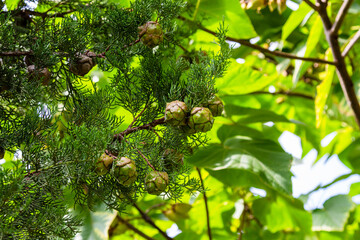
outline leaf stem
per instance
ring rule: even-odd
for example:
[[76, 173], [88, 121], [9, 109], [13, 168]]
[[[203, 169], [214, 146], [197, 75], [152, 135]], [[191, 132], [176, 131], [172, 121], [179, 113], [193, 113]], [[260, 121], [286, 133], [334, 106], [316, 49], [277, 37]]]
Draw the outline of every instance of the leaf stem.
[[202, 0], [197, 0], [197, 1], [194, 13], [193, 17], [193, 21], [197, 20], [196, 19], [196, 18], [199, 8], [201, 1]]
[[207, 223], [207, 231], [209, 238], [209, 240], [212, 240], [212, 237], [210, 223], [209, 210], [208, 206], [207, 197], [204, 186], [203, 179], [201, 173], [201, 171], [197, 166], [196, 169], [198, 173], [200, 179], [201, 185], [204, 191], [203, 194], [204, 198], [204, 202], [206, 211]]

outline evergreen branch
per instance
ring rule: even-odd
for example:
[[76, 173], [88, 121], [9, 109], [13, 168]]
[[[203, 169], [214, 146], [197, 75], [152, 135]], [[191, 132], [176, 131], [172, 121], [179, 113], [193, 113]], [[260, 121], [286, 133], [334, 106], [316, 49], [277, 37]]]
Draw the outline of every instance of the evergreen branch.
[[[145, 160], [150, 167], [155, 171], [156, 171], [156, 170], [152, 164], [151, 164], [149, 160], [139, 149], [135, 147], [136, 150], [140, 155], [144, 160], [145, 158]], [[124, 140], [128, 143], [130, 143], [126, 140]]]
[[342, 53], [342, 57], [346, 57], [349, 52], [351, 49], [360, 38], [360, 28], [349, 42], [348, 45], [347, 45]]
[[330, 32], [331, 32], [332, 35], [336, 35], [337, 34], [350, 7], [353, 2], [353, 0], [345, 0], [342, 5], [336, 17], [333, 25]]
[[[349, 105], [353, 111], [357, 124], [360, 128], [360, 106], [354, 87], [354, 85], [346, 67], [345, 59], [342, 55], [338, 38], [337, 34], [333, 34], [335, 29], [332, 25], [327, 12], [327, 4], [320, 1], [319, 15], [321, 18], [323, 23], [326, 39], [331, 49], [335, 64], [337, 74], [342, 90]], [[346, 9], [343, 9], [343, 15], [345, 15]]]
[[33, 52], [31, 51], [9, 51], [7, 52], [0, 52], [0, 56], [24, 56], [33, 55]]
[[141, 112], [135, 117], [134, 118], [130, 125], [129, 125], [127, 129], [131, 129], [133, 125], [136, 121], [144, 112], [148, 106], [148, 103], [147, 103]]
[[[302, 57], [292, 54], [279, 51], [272, 51], [266, 48], [264, 48], [258, 45], [250, 43], [249, 41], [250, 40], [233, 38], [228, 36], [225, 36], [226, 40], [228, 40], [239, 43], [243, 45], [259, 51], [265, 54], [266, 53], [279, 57], [291, 59], [295, 59], [300, 60], [314, 62], [335, 65], [335, 62], [325, 60], [316, 58], [304, 57]], [[217, 35], [216, 32], [212, 31], [213, 30], [208, 29], [201, 25], [192, 21], [181, 16], [179, 16], [178, 19], [197, 25], [198, 28], [206, 32], [215, 36]]]
[[77, 10], [71, 10], [59, 13], [49, 14], [48, 15], [48, 11], [44, 12], [39, 12], [26, 9], [24, 9], [20, 11], [15, 10], [13, 11], [1, 11], [0, 14], [14, 13], [15, 17], [17, 15], [23, 14], [37, 16], [44, 18], [49, 18], [64, 17], [68, 14], [75, 12]]
[[200, 179], [201, 185], [204, 190], [204, 192], [203, 193], [205, 206], [207, 219], [207, 231], [209, 238], [209, 240], [212, 240], [212, 236], [211, 232], [210, 221], [209, 210], [208, 205], [207, 198], [202, 177], [200, 169], [197, 166], [196, 169], [198, 173]]
[[152, 226], [159, 231], [160, 234], [164, 236], [167, 240], [173, 240], [173, 238], [169, 237], [166, 233], [159, 228], [151, 218], [149, 215], [148, 215], [143, 211], [141, 209], [135, 202], [132, 202], [132, 204], [138, 211], [143, 219]]
[[249, 93], [247, 93], [251, 95], [260, 94], [264, 94], [279, 95], [283, 95], [299, 97], [307, 99], [314, 100], [314, 97], [312, 96], [300, 93], [288, 91], [283, 90], [279, 90], [281, 91], [275, 92], [261, 91], [257, 91]]
[[165, 118], [163, 117], [164, 118], [157, 119], [150, 123], [142, 125], [143, 126], [134, 127], [126, 130], [118, 134], [115, 134], [113, 137], [113, 141], [117, 140], [120, 141], [124, 138], [123, 137], [127, 135], [137, 131], [140, 130], [148, 130], [153, 128], [158, 125], [164, 124], [165, 122]]
[[[150, 240], [155, 240], [155, 239], [147, 235], [141, 231], [133, 225], [130, 222], [118, 215], [117, 216], [118, 220], [123, 223], [130, 229], [136, 233], [141, 236], [145, 239]], [[111, 228], [110, 230], [109, 228], [109, 237], [112, 237], [112, 232], [110, 232]]]

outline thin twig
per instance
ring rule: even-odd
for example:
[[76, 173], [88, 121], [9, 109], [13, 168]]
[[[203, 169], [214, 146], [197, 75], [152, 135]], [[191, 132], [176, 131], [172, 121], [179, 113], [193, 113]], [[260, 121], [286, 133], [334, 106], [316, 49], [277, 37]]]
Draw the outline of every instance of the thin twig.
[[149, 215], [148, 215], [143, 211], [141, 209], [136, 203], [132, 201], [132, 205], [137, 209], [143, 219], [152, 226], [159, 231], [160, 234], [164, 236], [167, 240], [173, 240], [173, 238], [169, 237], [166, 233], [159, 228], [150, 217]]
[[245, 223], [249, 209], [249, 206], [244, 201], [244, 208], [240, 217], [240, 225], [238, 229], [239, 235], [238, 240], [242, 240], [244, 225], [245, 227]]
[[113, 140], [122, 140], [123, 137], [127, 135], [137, 131], [140, 130], [146, 130], [151, 129], [158, 125], [161, 125], [165, 123], [165, 118], [163, 117], [164, 118], [157, 119], [150, 123], [140, 126], [131, 128], [124, 131], [120, 133], [116, 134], [113, 136]]
[[33, 55], [33, 52], [31, 51], [9, 51], [7, 52], [0, 52], [0, 56], [22, 56]]
[[340, 8], [338, 13], [336, 17], [333, 25], [331, 30], [331, 34], [337, 34], [350, 7], [353, 1], [354, 0], [345, 0]]
[[[20, 13], [30, 15], [43, 17], [41, 18], [50, 18], [61, 17], [65, 17], [65, 15], [75, 12], [75, 10], [71, 10], [64, 12], [59, 13], [49, 14], [46, 12], [39, 12], [26, 9], [22, 10], [20, 12], [16, 10], [14, 11], [9, 11], [11, 12], [15, 12], [15, 15]], [[9, 12], [5, 11], [1, 11], [0, 14], [6, 14]]]
[[358, 40], [359, 40], [360, 36], [360, 28], [349, 42], [348, 45], [347, 45], [342, 53], [342, 57], [346, 57], [348, 53]]
[[206, 211], [207, 223], [207, 230], [209, 238], [209, 240], [213, 239], [212, 238], [210, 223], [209, 211], [208, 206], [207, 198], [202, 177], [201, 172], [201, 171], [197, 166], [196, 169], [198, 173], [200, 179], [201, 185], [204, 191], [203, 193], [205, 206]]
[[[123, 223], [130, 229], [145, 239], [150, 240], [155, 240], [155, 239], [147, 235], [141, 231], [133, 225], [128, 221], [120, 216], [118, 214], [117, 216], [118, 220]], [[109, 229], [109, 237], [113, 236], [112, 235], [111, 229]]]
[[[135, 147], [136, 150], [140, 155], [144, 160], [145, 158], [146, 163], [147, 161], [148, 166], [150, 166], [155, 172], [156, 170], [153, 165], [152, 165], [148, 159], [140, 150]], [[125, 140], [125, 142], [129, 144], [129, 141]]]
[[154, 209], [161, 207], [167, 204], [168, 203], [164, 202], [162, 203], [156, 204], [151, 206], [147, 209], [146, 209], [145, 213], [148, 214], [150, 214], [148, 213]]
[[144, 112], [148, 106], [148, 101], [145, 105], [145, 106], [141, 112], [136, 116], [135, 116], [133, 120], [130, 124], [127, 129], [131, 129], [133, 125], [136, 121]]
[[309, 0], [302, 0], [310, 6], [310, 7], [316, 11], [318, 11], [318, 7]]
[[[226, 40], [228, 40], [239, 43], [243, 45], [254, 49], [259, 51], [263, 53], [267, 53], [272, 55], [284, 58], [295, 59], [306, 61], [321, 63], [334, 65], [335, 63], [334, 62], [316, 58], [304, 57], [300, 57], [296, 55], [279, 51], [272, 51], [255, 44], [250, 43], [249, 40], [245, 39], [239, 39], [226, 36]], [[210, 30], [199, 24], [195, 22], [185, 18], [179, 15], [178, 19], [185, 21], [191, 22], [193, 24], [197, 25], [198, 28], [206, 32], [215, 36], [217, 35], [215, 31]]]

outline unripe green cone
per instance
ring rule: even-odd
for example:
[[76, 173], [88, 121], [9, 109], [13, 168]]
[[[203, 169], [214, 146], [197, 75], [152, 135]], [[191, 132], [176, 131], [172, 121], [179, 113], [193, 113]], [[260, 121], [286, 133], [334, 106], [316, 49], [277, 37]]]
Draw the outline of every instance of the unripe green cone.
[[143, 25], [139, 27], [138, 26], [139, 32], [139, 34], [144, 45], [145, 45], [150, 48], [153, 48], [158, 45], [163, 41], [163, 32], [161, 27], [159, 23], [153, 21], [149, 21]]
[[118, 179], [121, 184], [125, 186], [129, 186], [135, 182], [137, 178], [137, 174], [135, 162], [126, 157], [120, 157], [122, 158], [115, 160], [115, 165], [113, 171], [114, 176]]
[[214, 120], [211, 112], [208, 108], [202, 107], [196, 107], [192, 109], [188, 124], [190, 128], [194, 129], [197, 132], [206, 132], [210, 130], [211, 130], [213, 123]]
[[166, 172], [152, 171], [146, 175], [145, 180], [145, 189], [149, 194], [158, 195], [163, 192], [164, 192], [169, 182], [168, 174]]
[[177, 100], [169, 103], [167, 103], [165, 111], [165, 122], [172, 126], [182, 126], [186, 125], [186, 113], [188, 110], [188, 109], [185, 103]]
[[213, 116], [214, 117], [221, 116], [224, 110], [224, 105], [222, 101], [218, 96], [214, 96], [211, 100], [210, 99], [206, 105], [206, 106], [211, 112]]
[[108, 172], [111, 167], [111, 165], [113, 162], [113, 158], [110, 156], [104, 153], [105, 154], [102, 154], [96, 164], [96, 171], [98, 174], [99, 175], [104, 175]]

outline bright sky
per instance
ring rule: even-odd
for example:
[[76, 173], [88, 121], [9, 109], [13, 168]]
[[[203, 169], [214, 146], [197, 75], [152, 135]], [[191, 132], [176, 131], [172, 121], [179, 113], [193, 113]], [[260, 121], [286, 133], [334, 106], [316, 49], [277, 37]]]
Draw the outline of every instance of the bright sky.
[[[337, 155], [333, 155], [326, 161], [324, 157], [314, 164], [317, 157], [317, 151], [313, 149], [298, 163], [294, 162], [291, 170], [294, 175], [292, 178], [293, 188], [293, 196], [297, 198], [302, 194], [306, 194], [320, 185], [323, 186], [330, 183], [338, 177], [351, 172], [351, 170], [344, 165], [339, 159]], [[360, 181], [360, 175], [353, 175], [341, 181], [340, 181], [325, 189], [321, 189], [310, 194], [309, 198], [305, 205], [305, 209], [310, 210], [317, 208], [321, 208], [326, 200], [335, 195], [342, 194], [348, 194], [350, 189], [351, 184]], [[302, 154], [301, 141], [299, 137], [289, 132], [285, 131], [279, 138], [279, 142], [285, 151], [291, 154], [296, 158], [300, 159]], [[326, 138], [322, 141], [322, 145], [325, 146], [333, 139], [331, 138]], [[360, 203], [360, 194], [351, 199], [358, 204]]]

